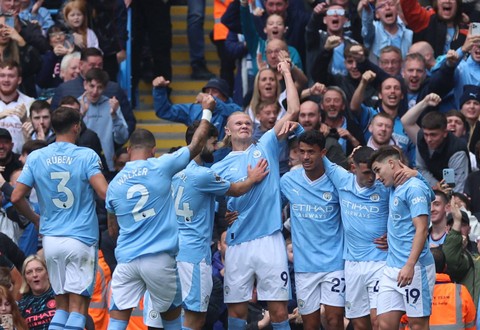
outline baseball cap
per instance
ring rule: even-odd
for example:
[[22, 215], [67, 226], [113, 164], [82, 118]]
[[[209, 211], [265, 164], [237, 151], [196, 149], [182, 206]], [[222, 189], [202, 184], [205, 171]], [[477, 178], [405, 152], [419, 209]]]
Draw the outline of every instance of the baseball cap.
[[5, 138], [9, 140], [10, 141], [12, 141], [12, 137], [10, 133], [7, 129], [3, 128], [0, 128], [0, 138]]
[[207, 83], [202, 89], [202, 93], [203, 91], [204, 93], [207, 88], [214, 88], [216, 89], [227, 98], [230, 96], [230, 89], [228, 84], [224, 79], [218, 78], [211, 78]]
[[471, 85], [465, 85], [463, 89], [463, 93], [460, 99], [460, 109], [463, 105], [463, 104], [470, 100], [475, 100], [479, 102], [480, 102], [480, 88], [479, 86]]

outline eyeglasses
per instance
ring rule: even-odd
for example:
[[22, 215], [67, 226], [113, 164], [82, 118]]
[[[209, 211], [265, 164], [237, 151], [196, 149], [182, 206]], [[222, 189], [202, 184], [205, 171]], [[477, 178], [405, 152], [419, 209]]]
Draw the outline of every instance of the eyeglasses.
[[390, 1], [387, 1], [381, 4], [376, 6], [376, 10], [378, 10], [388, 6], [389, 7], [393, 7], [395, 6], [394, 2]]
[[53, 38], [58, 37], [64, 36], [65, 34], [65, 32], [51, 32], [53, 33], [49, 33], [49, 37]]
[[344, 16], [345, 14], [345, 10], [343, 9], [328, 9], [326, 13], [327, 16], [335, 16], [333, 15]]

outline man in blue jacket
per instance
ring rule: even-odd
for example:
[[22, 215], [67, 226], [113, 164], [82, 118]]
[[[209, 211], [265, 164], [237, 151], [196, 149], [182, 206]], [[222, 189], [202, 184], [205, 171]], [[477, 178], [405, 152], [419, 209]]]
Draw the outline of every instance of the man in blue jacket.
[[[224, 128], [226, 125], [229, 115], [237, 111], [243, 111], [241, 107], [235, 103], [229, 96], [230, 92], [228, 84], [225, 80], [217, 78], [211, 78], [202, 89], [201, 93], [197, 95], [195, 103], [175, 104], [171, 104], [167, 92], [167, 88], [171, 81], [165, 79], [162, 75], [152, 80], [153, 90], [154, 108], [157, 116], [163, 119], [184, 124], [188, 126], [192, 124], [195, 120], [200, 120], [202, 116], [202, 99], [209, 94], [213, 96], [216, 102], [215, 109], [212, 109], [212, 116], [211, 123], [217, 128], [219, 133], [218, 140], [221, 141], [225, 136]], [[221, 151], [214, 152], [215, 157], [215, 161], [221, 160], [226, 153]], [[222, 157], [219, 152], [223, 155]]]

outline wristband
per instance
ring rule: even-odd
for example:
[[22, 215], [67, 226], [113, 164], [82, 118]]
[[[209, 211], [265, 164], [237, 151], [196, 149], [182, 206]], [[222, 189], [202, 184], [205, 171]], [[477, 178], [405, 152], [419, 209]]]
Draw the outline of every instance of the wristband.
[[202, 116], [201, 120], [202, 119], [204, 119], [208, 121], [209, 122], [211, 121], [212, 115], [212, 111], [209, 109], [203, 109]]

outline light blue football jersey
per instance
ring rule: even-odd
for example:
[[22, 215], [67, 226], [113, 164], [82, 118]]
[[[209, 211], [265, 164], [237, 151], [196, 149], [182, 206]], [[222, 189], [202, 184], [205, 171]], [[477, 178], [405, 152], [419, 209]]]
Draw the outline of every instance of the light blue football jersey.
[[216, 174], [213, 170], [203, 166], [198, 165], [193, 159], [185, 169], [174, 176], [172, 184], [174, 195], [173, 195], [179, 230], [179, 252], [177, 256], [177, 261], [183, 261], [193, 263], [198, 263], [205, 259], [206, 264], [211, 264], [211, 244], [213, 229], [215, 206], [215, 196], [224, 196], [230, 187], [230, 183], [224, 180]]
[[116, 215], [120, 230], [115, 255], [119, 263], [125, 263], [144, 255], [159, 253], [163, 252], [175, 256], [178, 251], [178, 231], [171, 185], [173, 176], [188, 165], [190, 158], [190, 153], [188, 147], [184, 147], [172, 154], [165, 154], [158, 158], [150, 158], [146, 160], [139, 160], [128, 162], [122, 170], [117, 174], [108, 187], [106, 201], [106, 208], [108, 212]]
[[341, 223], [339, 201], [339, 195], [330, 180], [325, 174], [313, 182], [307, 177], [303, 168], [299, 168], [286, 173], [281, 179], [281, 189], [282, 197], [290, 202], [290, 213], [295, 272], [330, 272], [344, 269], [344, 261], [342, 257], [344, 240], [343, 228]]
[[214, 164], [212, 168], [216, 173], [229, 182], [237, 182], [244, 181], [247, 177], [247, 165], [254, 167], [261, 159], [267, 159], [269, 174], [259, 183], [254, 186], [249, 192], [239, 197], [227, 197], [227, 208], [231, 211], [239, 211], [238, 219], [228, 228], [227, 235], [227, 241], [228, 245], [234, 245], [270, 235], [282, 229], [281, 210], [281, 201], [279, 183], [279, 152], [280, 154], [279, 142], [272, 128], [264, 134], [260, 139], [257, 144], [252, 144], [244, 151], [232, 151], [225, 158], [219, 162]]
[[324, 166], [327, 175], [330, 179], [338, 192], [341, 206], [341, 215], [345, 236], [345, 242], [344, 259], [351, 261], [377, 261], [386, 260], [387, 252], [377, 248], [374, 239], [378, 238], [387, 232], [387, 225], [389, 209], [389, 190], [377, 179], [372, 187], [360, 187], [357, 182], [355, 175], [342, 167], [332, 163], [325, 157], [323, 157]]
[[89, 182], [90, 178], [95, 175], [101, 173], [101, 162], [97, 154], [91, 149], [77, 146], [71, 143], [63, 142], [55, 142], [39, 150], [33, 151], [29, 156], [18, 181], [30, 187], [34, 187], [37, 193], [40, 210], [40, 234], [47, 236], [68, 237], [74, 238], [90, 246], [96, 243], [99, 237], [98, 221], [95, 210], [94, 191]]
[[[389, 247], [387, 259], [387, 265], [393, 267], [401, 268], [406, 264], [412, 248], [412, 244], [415, 233], [415, 228], [412, 219], [422, 215], [427, 215], [428, 219], [426, 221], [430, 222], [431, 196], [430, 188], [418, 178], [411, 178], [403, 184], [391, 190], [389, 206], [390, 210], [388, 222], [388, 243]], [[424, 265], [429, 265], [434, 263], [428, 244], [428, 240], [426, 239], [421, 253], [417, 261]]]

